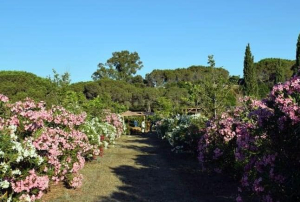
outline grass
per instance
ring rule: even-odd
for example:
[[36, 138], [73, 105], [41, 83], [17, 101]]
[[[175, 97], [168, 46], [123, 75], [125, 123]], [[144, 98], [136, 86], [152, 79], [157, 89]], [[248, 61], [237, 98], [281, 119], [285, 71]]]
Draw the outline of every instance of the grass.
[[103, 157], [99, 157], [95, 160], [87, 164], [81, 172], [84, 176], [83, 186], [78, 190], [64, 188], [62, 184], [52, 186], [50, 191], [41, 199], [46, 202], [117, 202], [121, 201], [140, 202], [197, 202], [209, 202], [231, 202], [235, 201], [236, 193], [236, 185], [224, 176], [212, 176], [201, 172], [197, 160], [185, 154], [175, 154], [170, 152], [170, 148], [168, 144], [157, 138], [156, 135], [150, 133], [130, 136], [124, 136], [120, 138], [114, 148], [106, 149]]

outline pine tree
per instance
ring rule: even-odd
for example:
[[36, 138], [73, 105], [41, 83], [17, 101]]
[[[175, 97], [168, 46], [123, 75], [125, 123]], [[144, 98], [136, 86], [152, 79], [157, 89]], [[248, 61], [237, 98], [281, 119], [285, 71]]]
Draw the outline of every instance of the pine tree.
[[275, 84], [280, 82], [284, 82], [285, 80], [284, 74], [284, 70], [281, 64], [281, 60], [280, 59], [278, 64], [276, 64], [275, 77]]
[[244, 75], [244, 94], [246, 95], [253, 96], [257, 96], [258, 88], [257, 80], [254, 65], [254, 57], [253, 57], [251, 52], [249, 42], [248, 45], [246, 47], [244, 61], [244, 67], [243, 71]]
[[300, 34], [299, 34], [296, 47], [296, 63], [294, 69], [294, 75], [298, 73], [300, 66]]

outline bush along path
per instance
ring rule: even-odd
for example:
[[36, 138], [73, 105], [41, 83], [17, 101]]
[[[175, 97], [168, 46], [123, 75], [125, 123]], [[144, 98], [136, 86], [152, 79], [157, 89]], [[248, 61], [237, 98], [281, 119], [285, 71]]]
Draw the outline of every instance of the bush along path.
[[228, 202], [235, 201], [236, 195], [236, 185], [227, 178], [220, 175], [203, 173], [196, 158], [192, 157], [188, 154], [176, 154], [170, 150], [169, 144], [157, 138], [157, 135], [153, 133], [147, 133], [128, 136], [122, 136], [113, 148], [105, 150], [105, 155], [86, 165], [81, 171], [84, 177], [83, 183], [82, 187], [76, 190], [72, 189], [66, 189], [61, 185], [53, 186], [50, 192], [41, 199], [47, 202], [85, 201], [112, 202], [124, 201], [137, 202], [201, 202]]
[[[206, 126], [196, 132], [193, 129], [193, 123], [190, 118], [182, 117], [176, 117], [176, 119], [164, 119], [157, 124], [157, 129], [159, 136], [167, 140], [173, 146], [173, 150], [177, 152], [186, 151], [197, 151], [200, 164], [204, 170], [213, 171], [220, 173], [225, 173], [239, 181], [237, 189], [239, 193], [236, 199], [237, 202], [255, 201], [270, 202], [300, 201], [300, 154], [299, 150], [300, 140], [300, 76], [295, 76], [283, 83], [276, 84], [266, 98], [262, 100], [256, 100], [250, 97], [245, 97], [240, 100], [240, 105], [224, 113], [219, 117], [206, 122]], [[200, 124], [204, 119], [199, 118]]]
[[0, 94], [0, 201], [14, 202], [16, 201], [27, 202], [39, 200], [50, 187], [51, 184], [63, 183], [66, 187], [73, 188], [79, 188], [82, 184], [83, 175], [79, 172], [84, 166], [86, 162], [91, 160], [93, 157], [102, 153], [101, 151], [109, 145], [113, 144], [115, 139], [119, 137], [124, 131], [121, 117], [116, 114], [106, 114], [103, 120], [92, 119], [88, 121], [86, 113], [75, 114], [60, 106], [53, 106], [49, 109], [46, 107], [44, 102], [36, 102], [28, 98], [23, 101], [19, 101], [15, 103], [11, 103], [5, 95]]

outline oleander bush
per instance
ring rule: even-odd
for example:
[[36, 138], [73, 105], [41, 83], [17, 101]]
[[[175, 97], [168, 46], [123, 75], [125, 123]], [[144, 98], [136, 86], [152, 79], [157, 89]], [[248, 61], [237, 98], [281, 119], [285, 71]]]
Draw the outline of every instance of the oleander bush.
[[204, 125], [207, 120], [205, 117], [198, 114], [199, 115], [192, 115], [186, 116], [188, 115], [177, 116], [174, 118], [168, 118], [160, 120], [156, 124], [156, 129], [158, 134], [162, 139], [166, 139], [172, 147], [172, 151], [177, 152], [175, 153], [182, 152], [188, 152], [196, 154], [197, 152], [198, 142], [201, 135], [200, 130]]
[[113, 141], [122, 134], [124, 130], [122, 118], [115, 114], [110, 114], [102, 122], [95, 118], [88, 121], [85, 112], [77, 114], [72, 113], [60, 106], [53, 106], [47, 110], [44, 102], [35, 102], [28, 98], [23, 101], [19, 101], [14, 103], [10, 103], [8, 98], [0, 93], [0, 200], [13, 201], [34, 201], [41, 198], [43, 194], [49, 187], [50, 183], [64, 182], [67, 187], [76, 188], [81, 186], [83, 177], [79, 172], [84, 166], [87, 159], [91, 159], [92, 156], [99, 155], [104, 143], [106, 137], [109, 144], [114, 142]]
[[[244, 201], [263, 201], [267, 202], [288, 201], [300, 201], [300, 149], [300, 77], [293, 77], [288, 81], [275, 85], [272, 90], [266, 98], [262, 100], [256, 100], [247, 96], [239, 101], [241, 105], [224, 113], [219, 117], [208, 121], [203, 117], [201, 117], [198, 125], [192, 122], [190, 117], [179, 116], [172, 119], [163, 119], [157, 123], [157, 132], [160, 137], [167, 140], [173, 146], [172, 150], [177, 152], [188, 151], [197, 151], [200, 164], [203, 170], [210, 172], [225, 173], [229, 175], [241, 183], [237, 189], [239, 194], [236, 200], [239, 202]], [[194, 141], [198, 142], [195, 149], [193, 145]]]
[[265, 201], [269, 202], [282, 201], [300, 201], [300, 196], [299, 192], [300, 186], [300, 152], [299, 148], [300, 142], [300, 109], [299, 105], [300, 99], [300, 77], [294, 77], [283, 84], [275, 85], [266, 99], [260, 101], [249, 98], [242, 99], [243, 106], [222, 115], [220, 119], [211, 120], [203, 132], [199, 142], [199, 160], [204, 169], [214, 170], [217, 172], [227, 172], [241, 181], [238, 190], [240, 194], [237, 198], [237, 202], [250, 197], [250, 201]]

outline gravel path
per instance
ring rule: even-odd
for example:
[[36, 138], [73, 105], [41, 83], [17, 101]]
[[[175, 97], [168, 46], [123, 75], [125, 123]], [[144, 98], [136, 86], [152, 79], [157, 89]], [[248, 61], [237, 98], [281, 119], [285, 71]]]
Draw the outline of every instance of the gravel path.
[[188, 154], [175, 154], [170, 151], [170, 146], [164, 141], [157, 138], [155, 134], [148, 133], [148, 134], [125, 136], [117, 140], [115, 147], [105, 150], [104, 156], [86, 165], [82, 172], [85, 178], [82, 188], [77, 190], [69, 190], [62, 187], [64, 186], [53, 186], [50, 191], [43, 199], [48, 202], [77, 202], [81, 202], [85, 201], [90, 202], [235, 202], [236, 187], [234, 183], [224, 177], [209, 175], [200, 171], [198, 162]]

